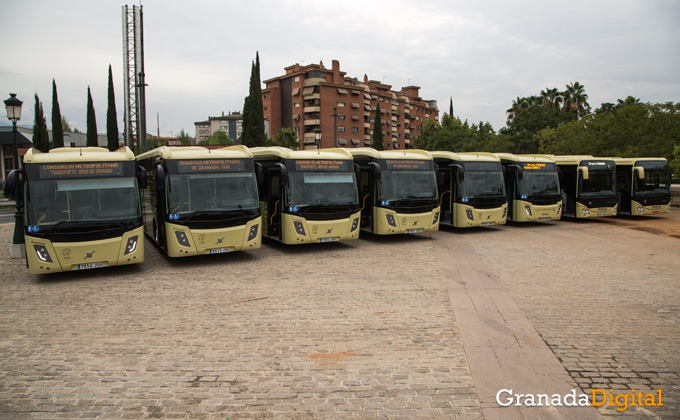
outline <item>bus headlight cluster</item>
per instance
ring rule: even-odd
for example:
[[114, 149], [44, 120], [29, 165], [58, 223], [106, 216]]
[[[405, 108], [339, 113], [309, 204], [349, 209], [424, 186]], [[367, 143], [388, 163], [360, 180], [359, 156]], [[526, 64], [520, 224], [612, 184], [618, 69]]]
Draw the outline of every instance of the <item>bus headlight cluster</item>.
[[532, 211], [530, 206], [526, 205], [525, 206], [525, 211], [528, 216], [532, 216]]
[[558, 207], [557, 213], [558, 215], [561, 214], [562, 206], [562, 205], [561, 203]]
[[351, 232], [355, 231], [358, 227], [359, 222], [359, 218], [355, 218], [352, 223], [350, 232]]
[[396, 223], [394, 218], [393, 215], [389, 214], [386, 215], [388, 225], [393, 226], [391, 227], [396, 227]]
[[137, 247], [138, 237], [139, 236], [134, 236], [129, 238], [127, 242], [126, 247], [124, 254], [125, 255], [129, 254], [135, 251]]
[[474, 215], [471, 209], [466, 209], [466, 215], [469, 220], [474, 220]]
[[507, 213], [508, 208], [506, 206], [503, 210], [502, 216], [503, 220], [505, 217], [506, 219]]
[[254, 224], [250, 229], [247, 241], [250, 241], [256, 238], [258, 232], [259, 224]]
[[186, 233], [182, 231], [175, 231], [175, 234], [178, 241], [180, 245], [187, 247], [191, 247], [187, 237]]
[[590, 213], [589, 209], [584, 209], [586, 208], [582, 209], [582, 214], [584, 215], [588, 215]]
[[34, 245], [34, 249], [39, 259], [44, 262], [51, 263], [53, 262], [45, 246], [43, 245]]
[[436, 212], [434, 216], [434, 219], [432, 223], [433, 225], [438, 223], [439, 217], [439, 212]]
[[639, 213], [644, 213], [644, 207], [638, 207], [637, 210]]
[[305, 231], [302, 223], [298, 221], [293, 221], [294, 227], [297, 233], [302, 236], [306, 236], [306, 232]]

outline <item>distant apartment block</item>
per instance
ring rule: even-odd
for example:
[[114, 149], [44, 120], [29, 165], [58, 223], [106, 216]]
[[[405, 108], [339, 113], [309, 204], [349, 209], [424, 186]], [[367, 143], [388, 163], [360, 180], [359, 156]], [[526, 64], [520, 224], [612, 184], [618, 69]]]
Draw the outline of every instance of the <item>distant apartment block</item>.
[[222, 115], [217, 117], [209, 117], [207, 121], [195, 122], [195, 139], [196, 143], [208, 139], [215, 131], [220, 130], [226, 132], [229, 137], [236, 143], [240, 138], [242, 133], [242, 128], [243, 116], [239, 113], [230, 113], [225, 116], [223, 112]]
[[321, 129], [322, 135], [321, 147], [355, 147], [372, 146], [372, 137], [377, 106], [380, 105], [384, 149], [401, 149], [413, 147], [413, 140], [420, 133], [427, 118], [438, 118], [438, 110], [436, 101], [423, 100], [419, 95], [420, 86], [405, 86], [399, 91], [394, 91], [390, 85], [368, 79], [365, 74], [363, 81], [348, 77], [341, 71], [339, 61], [333, 60], [331, 69], [326, 69], [322, 63], [303, 66], [296, 64], [285, 68], [285, 75], [263, 81], [266, 87], [262, 90], [265, 122], [269, 127], [268, 136], [273, 137], [279, 129], [286, 127], [295, 130], [304, 149], [315, 148], [315, 129]]

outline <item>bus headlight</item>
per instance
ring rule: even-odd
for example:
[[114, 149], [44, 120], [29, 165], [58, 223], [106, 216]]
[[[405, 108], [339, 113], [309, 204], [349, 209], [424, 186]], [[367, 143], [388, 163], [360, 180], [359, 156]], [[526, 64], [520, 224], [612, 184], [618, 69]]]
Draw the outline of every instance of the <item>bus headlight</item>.
[[256, 238], [258, 232], [259, 224], [255, 224], [250, 228], [249, 235], [247, 241], [250, 241]]
[[644, 213], [644, 207], [638, 207], [637, 210], [639, 213]]
[[388, 225], [393, 226], [391, 227], [396, 227], [396, 223], [394, 218], [393, 215], [389, 214], [386, 215]]
[[139, 236], [134, 236], [129, 238], [127, 242], [126, 247], [124, 254], [125, 255], [129, 254], [135, 251], [137, 247], [138, 237]]
[[182, 231], [175, 231], [175, 234], [178, 241], [180, 245], [187, 247], [191, 247], [189, 242], [186, 234]]
[[560, 215], [561, 213], [562, 208], [562, 204], [561, 203], [558, 207], [557, 214]]
[[356, 230], [358, 228], [359, 218], [355, 218], [352, 223], [352, 224], [350, 232], [352, 232]]
[[529, 205], [525, 205], [525, 212], [526, 212], [528, 216], [532, 216], [532, 211], [530, 206]]
[[434, 216], [434, 219], [432, 223], [433, 225], [438, 223], [439, 215], [441, 213], [437, 212], [436, 212]]
[[590, 213], [589, 209], [584, 209], [586, 208], [582, 209], [582, 214], [584, 215], [588, 215]]
[[469, 220], [474, 220], [474, 215], [471, 209], [466, 209], [466, 215]]
[[41, 261], [51, 263], [53, 262], [45, 246], [43, 245], [34, 245], [34, 249], [37, 255], [37, 256]]
[[302, 223], [298, 221], [293, 221], [294, 227], [297, 233], [302, 236], [306, 236], [306, 232], [305, 231]]
[[506, 206], [503, 210], [502, 217], [504, 219], [505, 219], [507, 215], [507, 211], [508, 209]]

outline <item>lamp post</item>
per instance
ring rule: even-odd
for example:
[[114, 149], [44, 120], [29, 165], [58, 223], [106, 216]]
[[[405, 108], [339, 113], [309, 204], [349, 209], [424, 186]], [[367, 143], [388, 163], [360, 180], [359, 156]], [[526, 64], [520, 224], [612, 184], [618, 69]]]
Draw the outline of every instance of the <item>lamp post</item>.
[[[11, 250], [10, 254], [12, 258], [20, 258], [26, 254], [23, 246], [24, 242], [23, 209], [21, 200], [19, 195], [21, 192], [19, 186], [19, 178], [17, 174], [15, 181], [15, 226]], [[17, 98], [15, 93], [10, 93], [10, 98], [4, 101], [6, 108], [8, 120], [12, 121], [13, 129], [14, 157], [14, 170], [19, 170], [19, 165], [17, 134], [17, 122], [21, 117], [22, 106], [23, 102]]]
[[321, 142], [321, 134], [322, 132], [320, 128], [318, 128], [314, 130], [315, 136], [315, 142], [317, 146], [317, 150], [321, 149], [320, 148]]

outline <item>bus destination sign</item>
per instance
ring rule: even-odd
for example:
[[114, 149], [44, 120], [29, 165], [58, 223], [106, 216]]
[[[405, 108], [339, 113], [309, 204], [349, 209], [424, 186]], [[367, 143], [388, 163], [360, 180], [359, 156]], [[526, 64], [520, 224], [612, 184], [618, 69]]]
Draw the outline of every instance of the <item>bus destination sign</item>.
[[125, 165], [121, 162], [114, 161], [112, 162], [82, 162], [60, 163], [48, 163], [39, 165], [39, 177], [42, 179], [60, 179], [74, 177], [110, 177], [123, 176]]
[[352, 163], [348, 160], [333, 160], [319, 159], [317, 160], [311, 159], [307, 160], [295, 160], [295, 171], [349, 171], [351, 167], [350, 164]]
[[524, 170], [543, 171], [548, 171], [552, 172], [555, 171], [555, 164], [553, 163], [530, 162], [529, 162], [525, 162], [521, 165]]
[[177, 173], [218, 172], [241, 172], [245, 171], [245, 164], [243, 159], [195, 159], [191, 160], [177, 160]]
[[432, 170], [432, 162], [427, 160], [401, 159], [391, 159], [385, 161], [385, 169], [390, 170]]

